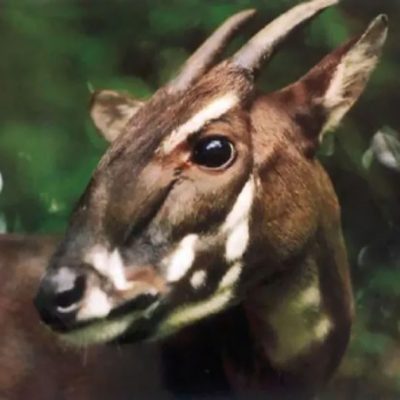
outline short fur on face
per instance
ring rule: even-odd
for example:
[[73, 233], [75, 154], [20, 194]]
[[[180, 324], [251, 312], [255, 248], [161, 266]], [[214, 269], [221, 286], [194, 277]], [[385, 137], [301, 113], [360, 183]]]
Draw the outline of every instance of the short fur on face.
[[[321, 136], [331, 125], [337, 124], [361, 93], [376, 63], [386, 35], [386, 20], [379, 16], [363, 35], [333, 52], [296, 83], [270, 95], [257, 95], [253, 73], [229, 59], [212, 68], [183, 92], [161, 89], [146, 103], [140, 103], [112, 92], [97, 94], [92, 105], [92, 115], [100, 129], [107, 132], [111, 145], [100, 162], [86, 191], [73, 214], [69, 230], [50, 267], [53, 272], [62, 267], [74, 268], [84, 260], [86, 267], [99, 276], [85, 295], [103, 299], [101, 311], [88, 300], [84, 310], [78, 315], [77, 326], [83, 321], [86, 325], [67, 336], [74, 342], [108, 341], [141, 323], [148, 337], [169, 334], [197, 320], [219, 312], [240, 301], [250, 289], [271, 276], [303, 251], [314, 238], [322, 223], [321, 209], [326, 206], [337, 214], [336, 200], [324, 190], [326, 177], [314, 156]], [[198, 142], [208, 137], [222, 137], [230, 142], [235, 152], [234, 161], [224, 168], [205, 168], [193, 161], [193, 150]], [[142, 295], [154, 297], [151, 305], [139, 310], [125, 306]], [[99, 247], [108, 261], [102, 266], [91, 257]]]

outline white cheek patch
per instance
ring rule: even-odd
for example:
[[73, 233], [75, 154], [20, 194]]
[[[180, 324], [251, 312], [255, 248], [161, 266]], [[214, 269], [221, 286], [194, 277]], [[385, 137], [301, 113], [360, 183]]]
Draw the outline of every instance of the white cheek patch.
[[229, 263], [239, 259], [242, 257], [247, 248], [249, 240], [249, 218], [254, 196], [254, 178], [251, 176], [238, 196], [236, 201], [225, 221], [222, 227], [222, 231], [227, 233], [227, 237], [225, 249], [225, 258]]
[[195, 258], [195, 246], [198, 240], [198, 235], [194, 234], [189, 234], [181, 240], [177, 248], [172, 255], [167, 261], [166, 278], [168, 282], [175, 282], [182, 278], [187, 272], [191, 267]]
[[165, 153], [169, 153], [188, 138], [192, 134], [197, 132], [209, 122], [222, 116], [239, 103], [239, 98], [234, 92], [230, 92], [212, 101], [200, 111], [183, 124], [174, 130], [168, 138], [162, 145], [162, 149]]
[[131, 288], [131, 283], [127, 282], [124, 271], [124, 267], [122, 259], [118, 250], [115, 250], [110, 253], [107, 249], [102, 246], [98, 245], [93, 248], [85, 259], [85, 261], [89, 264], [101, 275], [109, 279], [109, 280], [117, 290], [122, 291], [127, 290]]
[[107, 316], [112, 309], [112, 305], [109, 300], [108, 297], [104, 291], [97, 287], [93, 287], [88, 289], [87, 293], [85, 296], [84, 304], [82, 305], [76, 317], [77, 320], [79, 321], [96, 318], [103, 318]]
[[205, 270], [199, 270], [194, 272], [190, 280], [190, 283], [193, 288], [197, 289], [203, 286], [204, 286], [205, 283], [207, 278], [207, 274]]
[[95, 344], [99, 344], [108, 342], [120, 336], [136, 321], [141, 317], [141, 312], [135, 312], [110, 321], [104, 320], [97, 321], [87, 326], [59, 336], [66, 343], [75, 346], [85, 346]]
[[247, 247], [249, 239], [249, 233], [248, 220], [244, 220], [238, 224], [238, 225], [229, 235], [226, 242], [225, 255], [226, 261], [231, 262], [241, 258], [245, 251]]

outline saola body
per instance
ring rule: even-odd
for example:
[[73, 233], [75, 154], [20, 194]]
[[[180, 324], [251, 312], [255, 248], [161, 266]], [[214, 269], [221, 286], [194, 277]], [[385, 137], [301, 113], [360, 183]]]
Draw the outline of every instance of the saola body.
[[188, 393], [264, 393], [311, 397], [327, 380], [338, 364], [347, 345], [353, 312], [351, 289], [346, 253], [341, 234], [339, 206], [329, 178], [315, 157], [322, 135], [335, 126], [358, 98], [376, 64], [386, 37], [387, 21], [385, 16], [376, 17], [365, 32], [329, 55], [297, 82], [272, 94], [260, 95], [255, 90], [255, 79], [258, 71], [291, 32], [335, 1], [315, 0], [297, 6], [268, 25], [230, 58], [216, 65], [215, 59], [235, 31], [254, 14], [251, 10], [237, 14], [224, 23], [189, 59], [175, 78], [144, 103], [112, 91], [95, 92], [91, 107], [92, 119], [110, 143], [72, 217], [66, 235], [59, 245], [41, 282], [35, 303], [43, 321], [69, 343], [80, 345], [119, 341], [159, 340], [165, 348], [166, 377], [172, 391]]

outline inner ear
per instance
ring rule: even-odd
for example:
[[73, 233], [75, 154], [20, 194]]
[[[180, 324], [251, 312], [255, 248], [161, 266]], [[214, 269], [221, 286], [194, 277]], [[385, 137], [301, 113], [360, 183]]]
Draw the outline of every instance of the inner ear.
[[300, 128], [307, 143], [306, 148], [314, 153], [324, 134], [338, 125], [344, 116], [351, 108], [363, 91], [379, 59], [387, 34], [387, 16], [381, 15], [372, 21], [364, 33], [331, 53], [327, 56], [296, 83], [275, 94], [283, 108], [289, 111], [295, 121]]
[[114, 141], [120, 134], [128, 122], [144, 103], [142, 102], [131, 97], [131, 96], [110, 90], [101, 90], [93, 93], [90, 106], [90, 115], [94, 124], [102, 136], [109, 142]]

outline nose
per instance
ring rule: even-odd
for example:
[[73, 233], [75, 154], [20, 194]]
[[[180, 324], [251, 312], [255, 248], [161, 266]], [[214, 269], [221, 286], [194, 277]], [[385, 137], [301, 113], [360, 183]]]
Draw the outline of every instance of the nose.
[[37, 310], [43, 322], [51, 326], [54, 330], [61, 331], [66, 330], [75, 321], [75, 317], [79, 309], [80, 304], [83, 299], [86, 287], [87, 277], [85, 271], [76, 271], [67, 267], [63, 267], [57, 271], [46, 276], [42, 281], [40, 285], [39, 290], [34, 301]]

